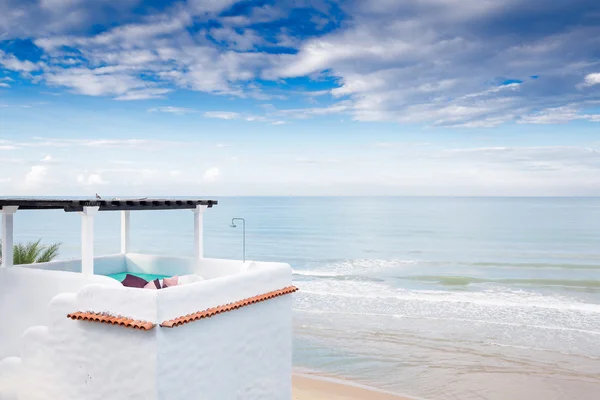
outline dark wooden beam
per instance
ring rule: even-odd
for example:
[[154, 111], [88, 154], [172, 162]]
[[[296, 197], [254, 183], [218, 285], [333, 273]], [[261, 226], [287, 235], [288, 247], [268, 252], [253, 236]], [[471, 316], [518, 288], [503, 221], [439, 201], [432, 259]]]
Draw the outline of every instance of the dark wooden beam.
[[152, 199], [154, 198], [136, 199], [102, 200], [86, 199], [67, 199], [63, 200], [51, 199], [21, 198], [0, 198], [0, 208], [4, 206], [18, 206], [20, 210], [44, 210], [61, 209], [67, 212], [75, 212], [82, 211], [85, 206], [98, 206], [100, 211], [146, 210], [194, 209], [197, 205], [203, 205], [210, 208], [219, 203], [214, 200], [188, 199]]

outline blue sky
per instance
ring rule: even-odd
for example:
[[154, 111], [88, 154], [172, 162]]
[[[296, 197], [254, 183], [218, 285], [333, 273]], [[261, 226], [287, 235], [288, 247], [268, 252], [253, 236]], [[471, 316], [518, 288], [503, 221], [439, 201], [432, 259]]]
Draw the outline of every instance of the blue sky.
[[485, 0], [474, 2], [455, 0], [360, 1], [312, 0], [264, 1], [207, 0], [169, 1], [0, 0], [0, 195], [90, 195], [96, 192], [126, 195], [600, 195], [600, 6], [596, 0]]

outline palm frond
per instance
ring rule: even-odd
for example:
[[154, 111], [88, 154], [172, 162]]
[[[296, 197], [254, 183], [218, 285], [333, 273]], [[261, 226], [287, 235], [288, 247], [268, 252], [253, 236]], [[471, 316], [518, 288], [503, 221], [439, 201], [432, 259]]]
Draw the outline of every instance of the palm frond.
[[44, 248], [40, 255], [37, 257], [36, 262], [38, 263], [47, 262], [51, 261], [58, 256], [59, 252], [60, 243], [54, 243], [54, 244], [44, 247]]
[[41, 239], [37, 240], [39, 241], [34, 242], [30, 242], [25, 245], [26, 255], [25, 253], [25, 258], [28, 262], [29, 263], [35, 263], [39, 255], [42, 250], [42, 246], [40, 245]]
[[26, 259], [26, 250], [25, 245], [21, 244], [15, 244], [13, 248], [13, 262], [15, 265], [20, 264], [26, 264], [28, 263]]
[[[58, 256], [61, 243], [55, 243], [48, 246], [41, 245], [41, 239], [34, 242], [29, 242], [25, 244], [19, 243], [13, 246], [13, 265], [47, 262], [51, 261]], [[0, 266], [2, 263], [2, 251], [1, 240], [0, 243]]]

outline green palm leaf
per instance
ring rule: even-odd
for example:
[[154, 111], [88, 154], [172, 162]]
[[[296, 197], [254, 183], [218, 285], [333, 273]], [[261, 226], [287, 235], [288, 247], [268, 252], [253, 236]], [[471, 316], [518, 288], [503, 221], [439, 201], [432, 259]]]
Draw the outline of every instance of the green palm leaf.
[[46, 247], [45, 247], [41, 253], [37, 258], [36, 262], [39, 263], [47, 262], [51, 261], [58, 256], [59, 252], [60, 243], [55, 243], [51, 245]]
[[[47, 262], [51, 261], [58, 256], [59, 252], [60, 243], [56, 243], [46, 246], [41, 245], [41, 239], [36, 241], [25, 244], [20, 243], [13, 246], [13, 262], [15, 265], [24, 264], [29, 264]], [[2, 262], [2, 253], [1, 240], [0, 243], [0, 266]]]

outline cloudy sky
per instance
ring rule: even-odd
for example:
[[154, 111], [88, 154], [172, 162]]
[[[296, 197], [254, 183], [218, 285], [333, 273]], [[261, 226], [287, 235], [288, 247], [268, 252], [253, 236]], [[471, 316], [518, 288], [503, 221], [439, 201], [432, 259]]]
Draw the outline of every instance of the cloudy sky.
[[262, 1], [210, 0], [166, 1], [120, 0], [0, 0], [0, 195], [92, 195], [96, 192], [124, 195], [600, 195], [600, 5], [597, 0], [296, 0]]

